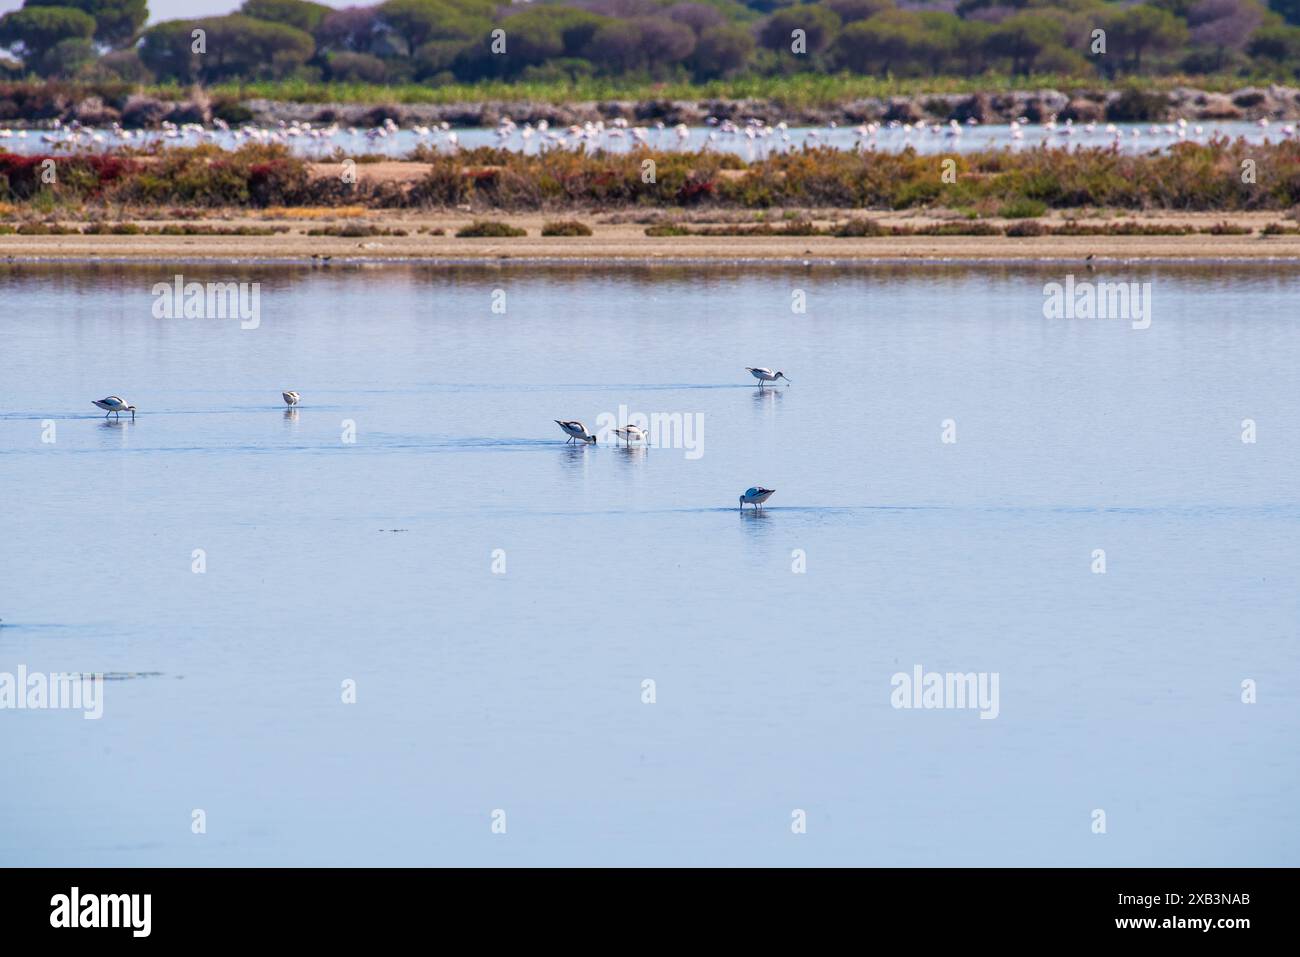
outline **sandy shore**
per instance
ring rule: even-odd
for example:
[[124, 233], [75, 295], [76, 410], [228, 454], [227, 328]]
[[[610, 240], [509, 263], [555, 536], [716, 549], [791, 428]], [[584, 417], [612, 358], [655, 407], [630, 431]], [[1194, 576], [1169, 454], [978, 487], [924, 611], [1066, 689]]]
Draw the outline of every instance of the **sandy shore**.
[[[1205, 226], [1226, 221], [1257, 230], [1252, 235], [1124, 236], [1052, 236], [1020, 238], [974, 236], [845, 238], [823, 237], [646, 237], [644, 223], [602, 222], [603, 215], [490, 214], [485, 216], [527, 229], [527, 237], [503, 239], [456, 238], [455, 231], [477, 217], [461, 212], [423, 214], [370, 211], [349, 217], [323, 217], [311, 220], [242, 214], [203, 222], [217, 228], [245, 225], [287, 227], [287, 232], [263, 236], [0, 235], [0, 258], [19, 260], [309, 261], [314, 257], [331, 257], [332, 261], [441, 260], [498, 262], [503, 260], [616, 261], [694, 260], [705, 261], [787, 260], [842, 261], [899, 260], [932, 261], [1079, 261], [1090, 255], [1102, 260], [1300, 260], [1300, 235], [1260, 236], [1258, 230], [1283, 218], [1277, 214], [1166, 214], [1141, 218], [1145, 222], [1165, 222]], [[364, 223], [383, 228], [408, 230], [408, 236], [345, 237], [305, 235], [308, 229], [345, 223]], [[592, 237], [541, 237], [542, 222], [558, 218], [577, 218], [593, 228]], [[926, 222], [918, 217], [868, 213], [881, 223]], [[817, 212], [819, 222], [865, 214], [861, 211]], [[141, 225], [159, 225], [170, 221], [137, 219]], [[692, 218], [701, 226], [709, 220], [698, 215]], [[440, 228], [445, 235], [428, 234]]]

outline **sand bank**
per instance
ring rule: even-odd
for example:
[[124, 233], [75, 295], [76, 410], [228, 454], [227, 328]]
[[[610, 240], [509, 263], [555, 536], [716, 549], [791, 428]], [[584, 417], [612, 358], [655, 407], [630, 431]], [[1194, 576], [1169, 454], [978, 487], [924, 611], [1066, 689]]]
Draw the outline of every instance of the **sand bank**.
[[[369, 211], [351, 217], [303, 219], [243, 214], [203, 222], [215, 228], [280, 226], [288, 231], [266, 236], [0, 235], [0, 258], [19, 260], [237, 260], [294, 261], [331, 256], [331, 261], [417, 260], [498, 261], [504, 260], [607, 261], [699, 260], [704, 261], [772, 260], [851, 261], [890, 260], [945, 261], [1083, 261], [1090, 255], [1099, 260], [1300, 260], [1300, 235], [1261, 236], [1257, 231], [1281, 218], [1276, 214], [1163, 214], [1140, 219], [1144, 222], [1177, 223], [1205, 227], [1225, 221], [1254, 229], [1251, 235], [1079, 236], [1002, 237], [972, 236], [916, 236], [863, 238], [742, 236], [647, 237], [644, 223], [602, 222], [601, 214], [562, 214], [586, 222], [594, 230], [591, 237], [541, 237], [542, 222], [559, 217], [536, 214], [485, 214], [529, 231], [525, 238], [457, 239], [455, 231], [477, 217], [467, 213], [397, 213]], [[408, 236], [307, 236], [307, 230], [346, 223], [407, 230]], [[921, 217], [866, 213], [884, 223], [924, 223]], [[865, 213], [845, 210], [816, 212], [818, 223]], [[141, 225], [159, 225], [169, 221], [137, 219]]]

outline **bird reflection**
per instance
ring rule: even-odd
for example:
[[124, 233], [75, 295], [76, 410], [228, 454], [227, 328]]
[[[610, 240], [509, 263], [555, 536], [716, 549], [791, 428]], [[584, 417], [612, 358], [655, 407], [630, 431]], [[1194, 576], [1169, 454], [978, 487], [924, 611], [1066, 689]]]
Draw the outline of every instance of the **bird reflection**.
[[771, 532], [777, 527], [769, 522], [769, 513], [765, 510], [745, 509], [739, 513], [742, 525], [748, 533], [753, 535], [758, 539], [766, 540]]
[[585, 468], [587, 464], [587, 459], [591, 446], [587, 443], [564, 445], [561, 450], [564, 464], [566, 468]]
[[629, 462], [642, 462], [646, 459], [647, 451], [647, 446], [643, 444], [633, 444], [631, 445], [623, 445], [617, 447], [617, 454], [621, 460]]

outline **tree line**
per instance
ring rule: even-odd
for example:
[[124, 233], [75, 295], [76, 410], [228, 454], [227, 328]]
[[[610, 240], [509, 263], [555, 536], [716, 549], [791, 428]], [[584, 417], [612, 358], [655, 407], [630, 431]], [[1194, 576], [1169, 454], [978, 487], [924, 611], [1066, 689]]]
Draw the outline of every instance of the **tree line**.
[[1300, 77], [1300, 0], [1150, 0], [1140, 3], [1093, 0], [953, 0], [919, 3], [900, 0], [567, 0], [503, 3], [492, 0], [401, 0], [337, 9], [307, 0], [248, 0], [230, 15], [161, 22], [146, 28], [148, 0], [26, 0], [23, 7], [0, 18], [0, 72], [52, 78], [203, 83], [272, 80], [436, 84], [485, 80], [561, 82], [593, 77], [640, 81], [693, 80], [835, 72], [885, 77], [1059, 74], [1079, 78], [1166, 74], [1230, 74], [1288, 80]]

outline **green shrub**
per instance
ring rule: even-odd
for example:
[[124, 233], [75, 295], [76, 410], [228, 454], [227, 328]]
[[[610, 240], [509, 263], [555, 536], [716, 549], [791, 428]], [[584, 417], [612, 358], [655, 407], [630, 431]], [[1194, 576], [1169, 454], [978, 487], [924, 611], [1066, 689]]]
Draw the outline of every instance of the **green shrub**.
[[939, 223], [916, 227], [911, 232], [915, 235], [940, 236], [956, 235], [961, 236], [999, 236], [1004, 234], [1002, 229], [989, 223], [982, 222], [961, 221]]
[[1009, 219], [1032, 219], [1043, 216], [1047, 211], [1046, 203], [1034, 199], [1023, 198], [1013, 200], [999, 208], [997, 215], [1002, 218]]
[[[641, 150], [625, 153], [557, 149], [526, 155], [488, 147], [443, 154], [433, 149], [416, 150], [406, 158], [428, 164], [429, 172], [415, 184], [368, 181], [346, 185], [337, 176], [309, 177], [307, 162], [281, 147], [250, 144], [229, 152], [212, 145], [59, 156], [59, 183], [53, 189], [40, 183], [40, 157], [0, 153], [0, 183], [8, 183], [5, 198], [44, 218], [88, 206], [100, 210], [137, 207], [196, 210], [268, 206], [362, 206], [373, 209], [466, 207], [508, 213], [543, 209], [562, 222], [563, 211], [597, 207], [670, 211], [687, 204], [710, 209], [840, 209], [943, 208], [1036, 219], [1051, 208], [1102, 208], [1116, 210], [1274, 210], [1280, 213], [1300, 205], [1300, 140], [1249, 145], [1243, 140], [1218, 139], [1204, 143], [1184, 142], [1162, 150], [1130, 155], [1111, 148], [1028, 148], [1018, 152], [988, 150], [962, 155], [958, 183], [940, 186], [931, 158], [908, 150], [899, 153], [838, 151], [824, 147], [773, 153], [751, 161], [710, 150], [688, 153]], [[816, 229], [790, 212], [782, 233], [756, 232], [750, 235], [814, 235]], [[1236, 174], [1245, 158], [1257, 162], [1258, 184], [1242, 184]], [[656, 163], [657, 185], [641, 183], [641, 164], [648, 159]], [[851, 223], [836, 227], [851, 231], [872, 228]], [[503, 236], [507, 233], [470, 231], [467, 235]]]
[[341, 226], [331, 226], [314, 228], [307, 231], [307, 236], [325, 236], [355, 238], [381, 236], [407, 236], [407, 231], [402, 229], [378, 227], [370, 224], [358, 223], [347, 223]]
[[889, 231], [875, 220], [862, 218], [853, 218], [833, 229], [833, 236], [847, 238], [887, 235]]
[[1196, 232], [1195, 227], [1181, 224], [1158, 224], [1127, 221], [1108, 223], [1079, 223], [1071, 221], [1051, 229], [1052, 235], [1079, 236], [1121, 236], [1186, 235]]
[[1201, 229], [1200, 232], [1213, 235], [1243, 235], [1252, 233], [1254, 231], [1249, 227], [1231, 224], [1225, 222], [1221, 222]]
[[692, 234], [689, 228], [679, 224], [658, 224], [650, 226], [645, 229], [645, 235], [648, 237], [669, 237], [688, 236]]
[[546, 222], [542, 229], [542, 236], [573, 237], [588, 237], [593, 235], [591, 228], [582, 222], [571, 220]]
[[1163, 93], [1151, 92], [1135, 86], [1130, 86], [1107, 108], [1107, 119], [1116, 122], [1159, 122], [1165, 119], [1169, 111], [1169, 97]]
[[1050, 233], [1049, 228], [1035, 219], [1025, 219], [1009, 225], [1005, 231], [1005, 235], [1009, 237], [1033, 237]]
[[526, 229], [515, 227], [503, 222], [496, 221], [478, 220], [458, 230], [456, 236], [460, 238], [505, 238], [522, 237], [527, 235]]

